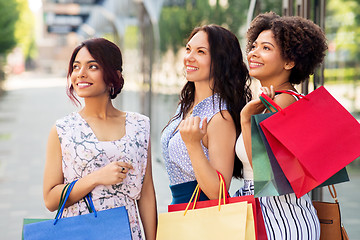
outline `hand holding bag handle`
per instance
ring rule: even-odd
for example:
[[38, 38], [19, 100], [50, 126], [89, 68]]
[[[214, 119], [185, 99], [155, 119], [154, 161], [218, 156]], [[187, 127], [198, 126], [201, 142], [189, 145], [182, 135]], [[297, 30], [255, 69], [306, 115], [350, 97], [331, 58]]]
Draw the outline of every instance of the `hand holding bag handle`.
[[[278, 111], [276, 112], [282, 112], [283, 114], [283, 109], [271, 98], [267, 95], [263, 93], [261, 93], [260, 98], [266, 107], [271, 113], [272, 111], [269, 107], [269, 106], [274, 107], [272, 108]], [[280, 90], [282, 91], [275, 91], [275, 93], [284, 93], [295, 96], [299, 98], [309, 100], [306, 96], [297, 93], [292, 91]]]

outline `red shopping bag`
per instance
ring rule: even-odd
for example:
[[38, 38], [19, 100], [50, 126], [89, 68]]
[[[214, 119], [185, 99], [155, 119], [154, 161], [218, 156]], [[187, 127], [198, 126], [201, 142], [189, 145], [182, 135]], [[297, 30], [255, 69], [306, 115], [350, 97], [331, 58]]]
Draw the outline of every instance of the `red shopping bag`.
[[351, 162], [360, 156], [360, 124], [324, 87], [320, 87], [298, 101], [261, 122], [260, 125], [276, 158], [286, 177], [289, 181], [297, 197], [300, 197], [307, 193], [324, 182]]
[[[252, 195], [236, 197], [230, 197], [227, 191], [226, 192], [225, 204], [232, 203], [243, 202], [245, 201], [252, 204], [253, 213], [254, 217], [255, 228], [256, 240], [268, 240], [267, 236], [262, 213], [260, 205], [259, 200]], [[187, 208], [190, 209], [197, 209], [215, 206], [219, 205], [219, 199], [214, 200], [200, 201], [195, 201], [190, 203], [182, 203], [178, 204], [168, 205], [168, 212], [183, 211]], [[223, 177], [219, 172], [219, 177]], [[225, 188], [226, 190], [226, 185]], [[195, 208], [194, 206], [195, 203]]]

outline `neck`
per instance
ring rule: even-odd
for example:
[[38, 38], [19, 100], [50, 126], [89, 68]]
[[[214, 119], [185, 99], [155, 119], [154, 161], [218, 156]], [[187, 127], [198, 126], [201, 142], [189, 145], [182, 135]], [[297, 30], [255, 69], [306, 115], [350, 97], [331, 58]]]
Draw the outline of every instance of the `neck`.
[[199, 83], [195, 83], [195, 89], [194, 106], [203, 100], [213, 95], [213, 92], [209, 84], [209, 82], [197, 82]]
[[83, 109], [80, 112], [83, 117], [95, 117], [103, 119], [105, 119], [110, 116], [114, 114], [115, 111], [117, 111], [115, 107], [112, 104], [111, 100], [108, 98], [85, 98], [84, 101], [85, 101], [85, 105]]
[[264, 79], [259, 79], [260, 82], [263, 87], [267, 87], [270, 88], [271, 84], [274, 88], [274, 90], [283, 90], [294, 89], [293, 85], [289, 82], [289, 75], [283, 76], [282, 77], [280, 73], [278, 76], [270, 78]]

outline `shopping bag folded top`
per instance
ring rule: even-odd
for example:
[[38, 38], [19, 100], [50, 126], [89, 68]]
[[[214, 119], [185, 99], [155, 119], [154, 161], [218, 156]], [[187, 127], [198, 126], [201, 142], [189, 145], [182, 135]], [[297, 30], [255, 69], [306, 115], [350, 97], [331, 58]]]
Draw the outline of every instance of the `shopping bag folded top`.
[[260, 125], [276, 158], [286, 177], [289, 181], [295, 193], [299, 197], [305, 194], [321, 184], [338, 172], [355, 159], [360, 156], [360, 124], [324, 87], [320, 87], [293, 104], [261, 122]]

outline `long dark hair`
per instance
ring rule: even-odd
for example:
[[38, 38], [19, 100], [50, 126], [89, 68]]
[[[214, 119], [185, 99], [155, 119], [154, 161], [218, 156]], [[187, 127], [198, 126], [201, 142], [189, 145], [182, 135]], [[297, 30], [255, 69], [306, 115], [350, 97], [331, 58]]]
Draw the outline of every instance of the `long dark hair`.
[[[122, 55], [120, 50], [118, 46], [110, 41], [103, 38], [95, 38], [84, 41], [74, 49], [70, 59], [68, 69], [67, 78], [70, 79], [71, 75], [73, 71], [73, 64], [77, 55], [81, 48], [86, 47], [91, 55], [97, 62], [103, 70], [103, 78], [106, 85], [110, 87], [113, 87], [113, 91], [110, 91], [110, 98], [113, 99], [120, 93], [122, 89], [124, 84], [124, 79], [121, 73], [119, 77], [118, 71], [122, 72]], [[67, 94], [74, 104], [76, 105], [80, 104], [79, 100], [75, 96], [73, 87], [70, 85], [67, 89]], [[69, 80], [68, 84], [72, 84]]]
[[[220, 97], [219, 108], [225, 102], [236, 127], [236, 135], [237, 137], [241, 134], [240, 116], [240, 112], [247, 102], [251, 100], [252, 97], [250, 89], [251, 80], [246, 66], [243, 60], [243, 57], [239, 42], [236, 36], [228, 30], [218, 25], [212, 24], [194, 28], [190, 35], [187, 42], [197, 33], [201, 31], [207, 33], [210, 50], [211, 59], [210, 76], [213, 80], [213, 94], [217, 93]], [[184, 117], [193, 104], [195, 95], [195, 86], [193, 82], [188, 81], [183, 88], [180, 95], [180, 112], [171, 119], [170, 122], [182, 116]], [[235, 156], [233, 176], [238, 178], [242, 176], [242, 163]]]

